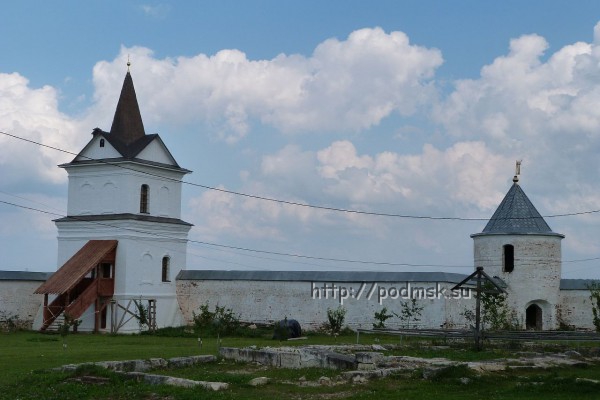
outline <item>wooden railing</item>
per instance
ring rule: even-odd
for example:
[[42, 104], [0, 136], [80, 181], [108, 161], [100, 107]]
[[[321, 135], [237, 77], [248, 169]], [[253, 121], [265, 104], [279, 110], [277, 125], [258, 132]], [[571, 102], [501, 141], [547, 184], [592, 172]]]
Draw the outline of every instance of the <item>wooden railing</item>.
[[67, 295], [64, 293], [57, 297], [46, 307], [44, 307], [43, 314], [43, 323], [41, 329], [43, 331], [49, 327], [63, 311], [66, 305]]
[[114, 293], [114, 279], [112, 278], [100, 278], [96, 280], [98, 281], [98, 296], [103, 297], [112, 297]]
[[98, 297], [111, 297], [114, 293], [114, 279], [110, 278], [99, 278], [95, 279], [85, 278], [76, 285], [74, 289], [69, 292], [70, 304], [66, 305], [67, 297], [67, 293], [60, 294], [49, 306], [44, 308], [44, 321], [41, 330], [47, 329], [56, 319], [59, 315], [63, 312], [71, 318], [76, 319], [80, 318], [83, 313], [95, 302]]
[[65, 308], [65, 314], [68, 314], [70, 318], [74, 319], [78, 319], [85, 311], [88, 307], [94, 303], [98, 296], [98, 282], [99, 281], [95, 280], [73, 301]]

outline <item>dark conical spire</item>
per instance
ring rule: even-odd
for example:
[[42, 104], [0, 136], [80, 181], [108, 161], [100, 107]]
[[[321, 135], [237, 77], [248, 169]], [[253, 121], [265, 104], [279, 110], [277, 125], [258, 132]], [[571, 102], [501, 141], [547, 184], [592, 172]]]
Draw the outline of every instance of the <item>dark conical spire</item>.
[[145, 136], [145, 132], [131, 75], [129, 70], [125, 77], [123, 85], [115, 113], [110, 133], [113, 137], [118, 139], [126, 145], [128, 145]]
[[519, 180], [515, 177], [514, 184], [508, 192], [499, 206], [481, 233], [546, 233], [544, 234], [553, 233], [550, 227], [528, 198], [517, 182]]

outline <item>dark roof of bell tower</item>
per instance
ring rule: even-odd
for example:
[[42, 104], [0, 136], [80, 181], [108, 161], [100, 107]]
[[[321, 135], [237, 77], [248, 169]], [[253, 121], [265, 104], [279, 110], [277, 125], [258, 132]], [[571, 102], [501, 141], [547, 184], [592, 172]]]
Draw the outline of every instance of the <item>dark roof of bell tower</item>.
[[516, 180], [506, 195], [489, 221], [483, 230], [481, 234], [541, 234], [560, 235], [554, 233], [526, 195]]
[[[63, 167], [78, 164], [85, 164], [97, 162], [98, 160], [87, 157], [85, 153], [98, 137], [102, 140], [108, 141], [121, 157], [111, 156], [102, 160], [133, 160], [149, 164], [167, 166], [188, 173], [192, 171], [181, 168], [177, 163], [158, 134], [145, 134], [145, 131], [130, 71], [127, 71], [115, 112], [110, 132], [106, 132], [99, 128], [95, 128], [92, 132], [93, 138], [75, 158], [69, 163], [59, 165]], [[151, 143], [156, 143], [163, 148], [166, 155], [171, 161], [167, 163], [138, 158], [140, 154]], [[99, 146], [103, 147], [102, 141]]]
[[111, 136], [117, 139], [127, 146], [145, 136], [145, 132], [141, 115], [137, 100], [132, 78], [129, 70], [125, 77], [112, 124], [110, 132]]

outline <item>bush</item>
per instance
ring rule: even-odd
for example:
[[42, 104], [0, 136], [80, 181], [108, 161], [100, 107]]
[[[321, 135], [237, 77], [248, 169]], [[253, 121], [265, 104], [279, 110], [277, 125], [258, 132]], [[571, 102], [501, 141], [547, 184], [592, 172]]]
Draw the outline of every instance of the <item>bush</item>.
[[344, 323], [345, 317], [347, 311], [344, 307], [340, 306], [335, 309], [327, 309], [327, 313], [328, 321], [324, 325], [324, 330], [328, 332], [328, 333], [332, 335], [337, 336], [341, 333]]
[[385, 328], [385, 321], [390, 318], [393, 317], [393, 314], [388, 314], [388, 310], [387, 307], [383, 307], [381, 311], [377, 312], [374, 313], [374, 317], [377, 322], [373, 324], [373, 328], [378, 328], [380, 329]]
[[594, 281], [588, 288], [590, 292], [590, 299], [592, 307], [593, 323], [597, 332], [600, 332], [600, 284]]
[[10, 314], [4, 311], [0, 311], [0, 331], [7, 332], [14, 332], [20, 330], [25, 329], [27, 324], [23, 321], [19, 319], [17, 315]]
[[64, 320], [62, 324], [60, 325], [58, 330], [60, 334], [63, 338], [67, 336], [70, 332], [72, 328], [75, 333], [77, 331], [77, 327], [81, 324], [82, 321], [78, 319], [73, 318], [68, 314], [64, 313]]
[[197, 334], [201, 333], [206, 336], [215, 335], [229, 335], [237, 331], [240, 327], [239, 316], [235, 315], [232, 309], [223, 307], [216, 305], [214, 312], [211, 312], [209, 308], [209, 302], [201, 306], [199, 314], [193, 313], [194, 329]]

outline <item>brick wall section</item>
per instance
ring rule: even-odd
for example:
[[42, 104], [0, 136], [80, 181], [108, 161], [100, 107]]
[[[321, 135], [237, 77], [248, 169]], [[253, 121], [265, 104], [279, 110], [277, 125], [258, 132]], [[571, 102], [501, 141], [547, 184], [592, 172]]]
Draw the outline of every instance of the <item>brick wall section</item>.
[[24, 281], [0, 280], [0, 323], [6, 318], [17, 316], [19, 322], [23, 324], [22, 327], [26, 329], [31, 329], [34, 320], [43, 303], [43, 295], [36, 295], [32, 293], [39, 287], [42, 282], [36, 281]]

